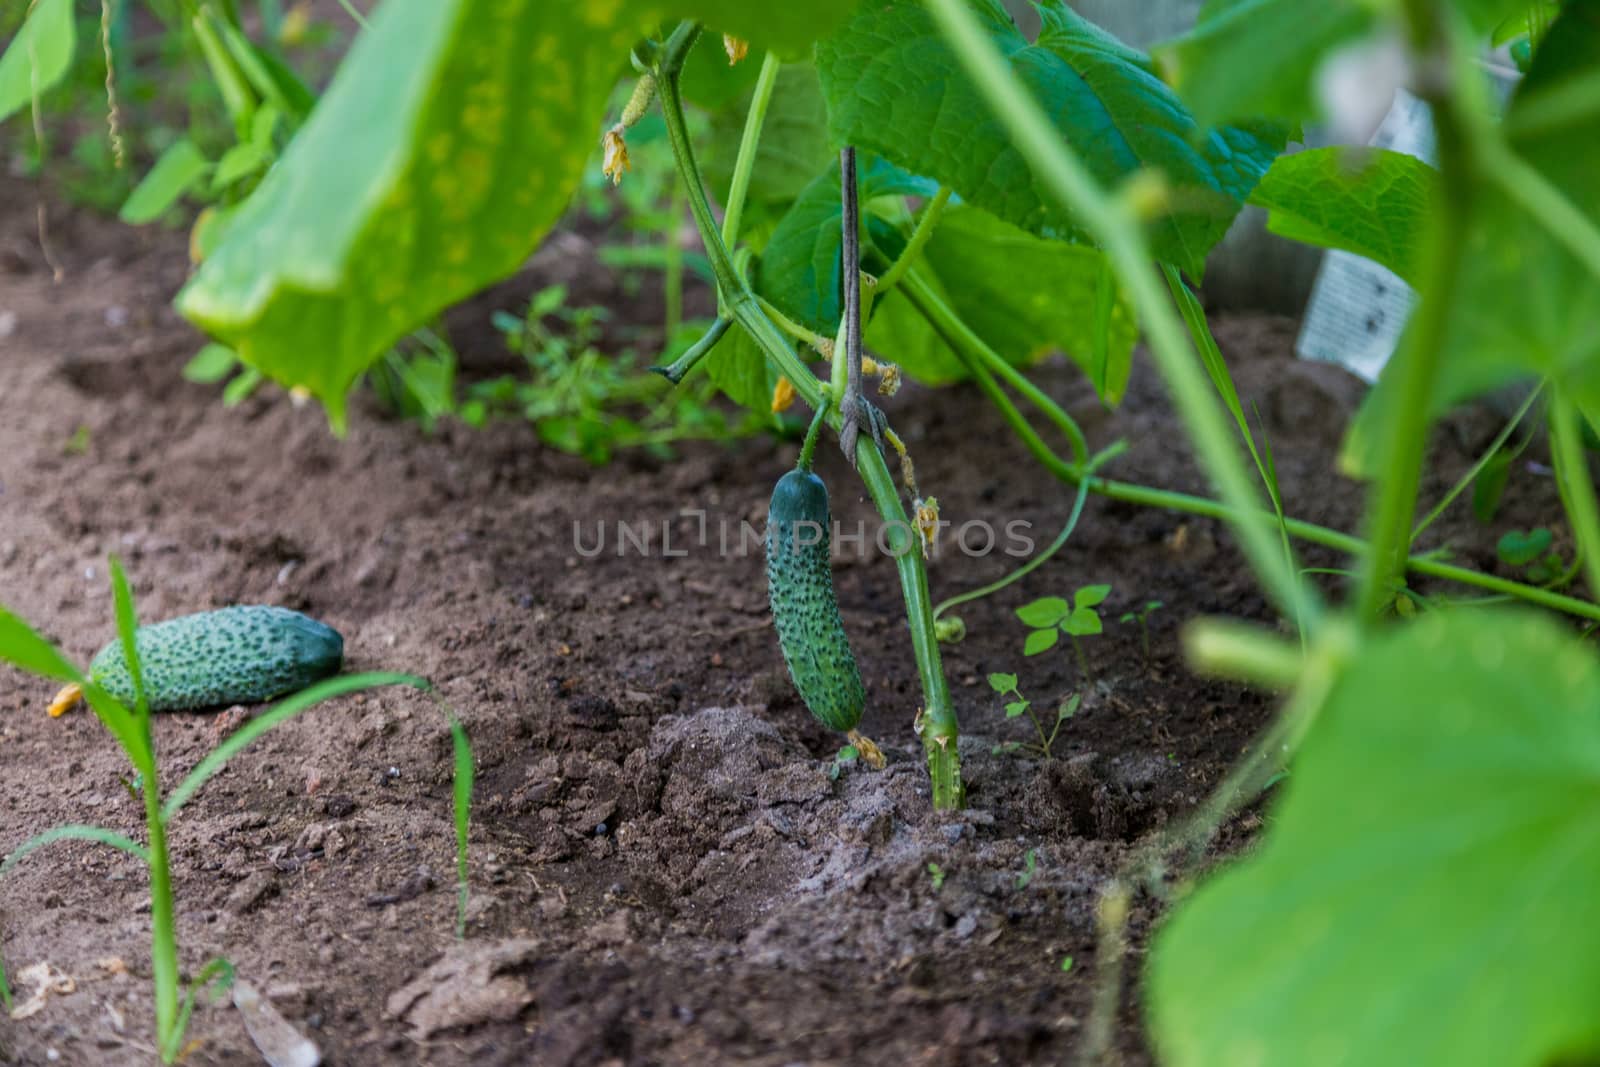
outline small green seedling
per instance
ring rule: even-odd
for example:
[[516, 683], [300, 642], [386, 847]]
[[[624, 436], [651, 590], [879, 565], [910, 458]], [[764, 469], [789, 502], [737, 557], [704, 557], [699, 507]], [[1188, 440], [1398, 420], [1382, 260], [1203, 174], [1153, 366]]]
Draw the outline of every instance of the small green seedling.
[[1070, 954], [1062, 958], [1059, 969], [1063, 972], [1070, 972], [1074, 963], [1074, 959]]
[[936, 893], [940, 891], [948, 873], [938, 864], [934, 862], [928, 862], [927, 867], [933, 889]]
[[1024, 655], [1031, 656], [1047, 651], [1056, 645], [1063, 632], [1071, 640], [1085, 685], [1092, 684], [1092, 677], [1080, 638], [1103, 633], [1103, 623], [1097, 608], [1111, 593], [1111, 585], [1102, 584], [1082, 587], [1076, 591], [1071, 602], [1059, 597], [1047, 597], [1036, 600], [1016, 610], [1017, 617], [1031, 629], [1024, 646]]
[[1158, 600], [1150, 600], [1145, 603], [1142, 608], [1124, 613], [1119, 620], [1122, 624], [1137, 623], [1139, 627], [1141, 636], [1141, 643], [1144, 659], [1147, 667], [1151, 659], [1151, 648], [1148, 621], [1150, 616], [1164, 606], [1163, 602]]
[[1497, 557], [1507, 565], [1524, 569], [1524, 577], [1530, 582], [1540, 585], [1561, 582], [1569, 570], [1559, 554], [1552, 549], [1553, 535], [1548, 528], [1538, 527], [1528, 531], [1514, 530], [1502, 535], [1497, 544]]
[[842, 746], [838, 751], [829, 766], [828, 775], [830, 780], [837, 780], [845, 770], [853, 767], [860, 758], [860, 751], [854, 744]]
[[1024, 870], [1017, 875], [1015, 882], [1015, 887], [1018, 891], [1025, 890], [1030, 884], [1036, 872], [1037, 864], [1036, 850], [1030, 848], [1026, 853], [1024, 859]]
[[[1047, 759], [1051, 754], [1051, 748], [1064, 722], [1076, 714], [1081, 704], [1081, 697], [1077, 694], [1069, 695], [1058, 708], [1054, 724], [1048, 735], [1043, 729], [1042, 722], [1030, 701], [1023, 697], [1018, 688], [1019, 680], [1015, 674], [1003, 673], [993, 673], [988, 676], [988, 681], [993, 691], [1002, 696], [1013, 697], [1005, 705], [1006, 718], [1010, 719], [1026, 714], [1033, 720], [1039, 739], [1037, 746], [1026, 746], [1035, 749]], [[1011, 747], [1024, 747], [1019, 744]]]
[[[138, 625], [129, 584], [118, 560], [112, 556], [110, 567], [117, 625], [131, 698], [120, 700], [78, 668], [18, 616], [0, 606], [0, 660], [26, 671], [76, 688], [123, 751], [136, 774], [124, 783], [131, 796], [144, 806], [147, 842], [143, 844], [106, 828], [89, 825], [63, 825], [41, 832], [11, 849], [0, 866], [0, 877], [37, 849], [57, 841], [82, 840], [108, 845], [137, 858], [147, 869], [150, 880], [151, 961], [157, 1049], [164, 1064], [175, 1062], [182, 1054], [189, 1019], [199, 995], [218, 996], [232, 984], [233, 967], [220, 957], [205, 965], [183, 991], [178, 960], [173, 884], [167, 840], [168, 826], [191, 797], [232, 758], [265, 733], [318, 704], [338, 696], [383, 686], [404, 685], [429, 693], [433, 687], [424, 679], [396, 673], [374, 672], [328, 677], [287, 697], [245, 723], [205, 756], [173, 789], [163, 790], [151, 721], [152, 708], [136, 636]], [[457, 929], [463, 931], [466, 900], [466, 853], [473, 760], [464, 729], [450, 716], [455, 753], [454, 794], [459, 886]], [[0, 1004], [11, 1007], [11, 992], [0, 963]]]

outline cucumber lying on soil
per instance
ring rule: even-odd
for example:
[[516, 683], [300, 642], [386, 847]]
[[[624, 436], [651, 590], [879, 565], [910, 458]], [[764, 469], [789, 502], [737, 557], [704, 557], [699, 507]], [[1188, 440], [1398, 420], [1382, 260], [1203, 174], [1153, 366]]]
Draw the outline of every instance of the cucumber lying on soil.
[[831, 729], [842, 732], [853, 730], [861, 719], [866, 699], [861, 677], [837, 609], [830, 560], [831, 528], [828, 495], [824, 482], [810, 471], [798, 469], [786, 473], [774, 489], [769, 509], [766, 542], [770, 606], [780, 643], [793, 683], [813, 716]]
[[[301, 689], [341, 670], [344, 638], [332, 628], [290, 609], [266, 606], [237, 606], [185, 616], [139, 628], [135, 636], [147, 698], [152, 711], [185, 710], [263, 701]], [[121, 641], [110, 642], [90, 663], [89, 677], [117, 699], [131, 706], [135, 696]]]

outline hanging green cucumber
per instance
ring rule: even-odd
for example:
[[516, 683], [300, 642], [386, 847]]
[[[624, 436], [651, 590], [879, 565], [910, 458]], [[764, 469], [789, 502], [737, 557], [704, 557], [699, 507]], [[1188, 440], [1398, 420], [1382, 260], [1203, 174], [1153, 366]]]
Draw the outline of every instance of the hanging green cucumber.
[[837, 609], [830, 562], [831, 524], [828, 493], [823, 481], [808, 469], [823, 413], [819, 412], [803, 446], [799, 466], [780, 478], [770, 501], [766, 537], [767, 566], [770, 606], [780, 644], [793, 681], [806, 706], [817, 719], [832, 730], [852, 732], [861, 719], [866, 697], [861, 677]]
[[[343, 662], [343, 639], [337, 631], [302, 614], [275, 606], [236, 606], [182, 617], [139, 628], [135, 636], [147, 699], [152, 711], [185, 710], [265, 701], [298, 690], [338, 672]], [[131, 707], [134, 700], [133, 684], [120, 640], [103, 647], [90, 664], [89, 678], [116, 699]], [[56, 717], [74, 706], [82, 694], [76, 685], [68, 685], [53, 700], [49, 713]]]

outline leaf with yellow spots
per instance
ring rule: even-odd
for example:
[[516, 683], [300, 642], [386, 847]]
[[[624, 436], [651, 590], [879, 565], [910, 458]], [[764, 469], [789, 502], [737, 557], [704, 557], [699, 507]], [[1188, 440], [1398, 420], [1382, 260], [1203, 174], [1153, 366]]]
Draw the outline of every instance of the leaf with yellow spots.
[[1153, 951], [1146, 1001], [1162, 1062], [1180, 1067], [1215, 1064], [1516, 1065], [1591, 1062], [1600, 1050], [1600, 1017], [1593, 1008], [1600, 983], [1600, 928], [1593, 891], [1600, 878], [1600, 662], [1592, 649], [1549, 620], [1524, 614], [1436, 613], [1374, 637], [1346, 669], [1302, 745], [1261, 847], [1190, 894], [1167, 923]]

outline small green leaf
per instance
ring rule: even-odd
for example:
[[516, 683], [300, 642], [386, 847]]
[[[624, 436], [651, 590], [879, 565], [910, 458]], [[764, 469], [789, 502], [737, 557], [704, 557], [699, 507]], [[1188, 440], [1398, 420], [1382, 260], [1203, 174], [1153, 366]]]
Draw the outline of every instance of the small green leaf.
[[41, 95], [56, 85], [68, 73], [75, 47], [75, 28], [72, 0], [39, 0], [0, 59], [0, 122], [32, 102], [36, 92]]
[[237, 181], [263, 169], [269, 160], [267, 154], [254, 143], [244, 142], [233, 146], [225, 152], [218, 162], [211, 181], [213, 191], [220, 191]]
[[1108, 584], [1097, 584], [1083, 587], [1077, 590], [1074, 597], [1074, 606], [1081, 609], [1094, 607], [1104, 602], [1110, 594], [1112, 587]]
[[1018, 684], [1018, 675], [1009, 673], [992, 673], [988, 675], [988, 683], [993, 691], [1002, 694], [1015, 691]]
[[1550, 548], [1553, 542], [1553, 536], [1549, 528], [1539, 527], [1527, 532], [1516, 530], [1508, 532], [1501, 537], [1497, 544], [1497, 554], [1502, 561], [1513, 566], [1525, 566], [1534, 562]]
[[237, 360], [233, 352], [227, 346], [212, 342], [203, 346], [188, 362], [182, 370], [182, 375], [186, 380], [200, 384], [213, 384], [219, 382], [230, 374], [236, 365]]
[[1005, 714], [1008, 719], [1017, 717], [1025, 713], [1031, 704], [1026, 700], [1018, 700], [1020, 701], [1010, 702], [1005, 705]]
[[1072, 969], [1074, 962], [1074, 958], [1069, 955], [1063, 957], [1060, 964], [1060, 970], [1063, 972], [1068, 972]]
[[1331, 147], [1278, 157], [1251, 195], [1250, 202], [1269, 210], [1268, 228], [1282, 237], [1319, 247], [1341, 249], [1373, 260], [1413, 284], [1423, 227], [1432, 209], [1438, 172], [1427, 163], [1411, 155], [1380, 149]]
[[1103, 633], [1103, 627], [1101, 617], [1091, 608], [1078, 608], [1073, 611], [1067, 621], [1062, 624], [1062, 629], [1067, 633], [1073, 636], [1087, 636]]
[[1524, 613], [1451, 611], [1381, 630], [1347, 664], [1296, 754], [1293, 772], [1258, 845], [1185, 896], [1157, 934], [1147, 975], [1147, 1004], [1159, 1062], [1177, 1067], [1241, 1064], [1504, 1067], [1586, 1062], [1599, 1055], [1600, 924], [1594, 923], [1594, 886], [1600, 883], [1600, 664], [1593, 650], [1547, 618]]
[[1053, 626], [1069, 615], [1073, 606], [1061, 597], [1044, 597], [1031, 602], [1017, 609], [1015, 615], [1026, 625], [1037, 628]]
[[859, 758], [860, 754], [859, 749], [853, 745], [845, 745], [840, 748], [836, 754], [836, 761], [842, 763], [848, 763], [854, 761]]
[[1119, 622], [1125, 624], [1136, 622], [1139, 620], [1139, 616], [1133, 612], [1127, 612], [1119, 617]]
[[1054, 628], [1031, 631], [1025, 641], [1024, 656], [1032, 656], [1053, 648], [1059, 640], [1059, 631]]
[[225, 408], [232, 408], [237, 406], [250, 396], [263, 380], [261, 372], [252, 367], [246, 367], [229, 382], [223, 393], [223, 403]]
[[168, 148], [129, 196], [118, 215], [123, 221], [133, 224], [143, 224], [156, 220], [201, 181], [211, 165], [189, 139], [181, 139]]
[[1058, 710], [1058, 721], [1071, 718], [1077, 714], [1081, 704], [1081, 696], [1077, 694], [1073, 694], [1065, 701], [1061, 705]]

